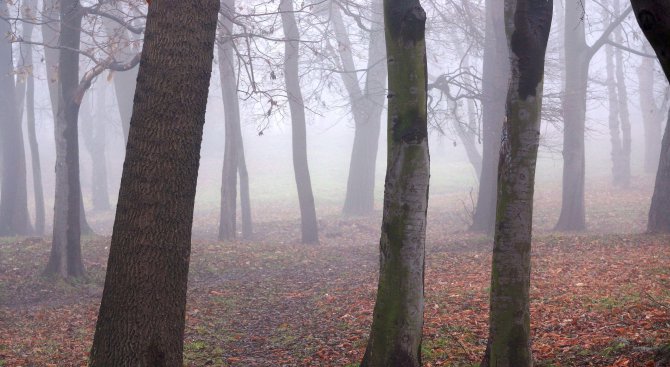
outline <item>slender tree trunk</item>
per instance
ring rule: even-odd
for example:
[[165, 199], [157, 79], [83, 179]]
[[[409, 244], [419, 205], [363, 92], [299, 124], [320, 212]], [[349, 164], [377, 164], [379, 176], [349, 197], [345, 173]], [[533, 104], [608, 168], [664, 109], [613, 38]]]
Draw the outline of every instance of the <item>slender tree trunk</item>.
[[280, 0], [280, 9], [285, 38], [285, 53], [284, 72], [292, 123], [292, 140], [293, 162], [300, 207], [301, 217], [302, 242], [308, 244], [318, 243], [318, 226], [316, 217], [314, 200], [309, 172], [307, 156], [306, 128], [305, 115], [299, 77], [299, 40], [300, 36], [295, 17], [292, 0]]
[[111, 243], [107, 274], [90, 359], [90, 366], [182, 366], [187, 282], [191, 242], [191, 232], [200, 150], [212, 64], [219, 0], [163, 0], [152, 2], [148, 11], [144, 49], [141, 60], [115, 222]]
[[[621, 160], [620, 165], [621, 169], [618, 182], [618, 185], [625, 188], [629, 187], [631, 176], [631, 147], [632, 143], [630, 119], [628, 104], [628, 94], [625, 77], [623, 51], [619, 48], [615, 49], [616, 69], [616, 82], [618, 98], [621, 133], [622, 139]], [[617, 27], [614, 32], [615, 41], [620, 44], [624, 43], [622, 27]], [[614, 0], [614, 14], [621, 14], [621, 9], [619, 0]]]
[[[656, 54], [666, 77], [670, 82], [670, 2], [657, 0], [631, 0], [631, 2], [637, 21]], [[660, 158], [650, 210], [647, 231], [654, 233], [670, 233], [670, 121], [666, 126], [665, 133], [662, 141]]]
[[95, 102], [93, 95], [90, 102], [82, 104], [80, 115], [83, 121], [83, 128], [81, 132], [86, 149], [90, 155], [92, 164], [91, 188], [93, 207], [93, 211], [106, 211], [110, 209], [110, 203], [108, 191], [105, 146], [106, 139], [105, 118], [106, 111], [105, 106], [105, 99], [106, 99], [104, 86], [100, 86], [95, 92]]
[[[17, 107], [14, 74], [14, 69], [11, 44], [6, 37], [10, 34], [10, 24], [4, 20], [0, 20], [0, 137], [3, 141], [0, 145], [2, 152], [1, 156], [3, 160], [2, 166], [0, 196], [0, 236], [28, 235], [33, 232], [28, 211], [27, 192], [26, 161], [23, 140], [22, 126]], [[7, 2], [0, 2], [0, 14], [8, 14]]]
[[386, 82], [387, 66], [385, 60], [386, 56], [384, 44], [384, 22], [381, 0], [376, 0], [371, 3], [372, 12], [367, 69], [364, 90], [360, 89], [349, 37], [338, 6], [333, 9], [331, 18], [334, 25], [343, 72], [342, 76], [349, 95], [355, 124], [355, 130], [347, 184], [347, 188], [343, 213], [347, 215], [363, 215], [370, 214], [374, 208], [374, 193], [376, 166], [380, 129], [386, 89]]
[[237, 91], [232, 33], [233, 19], [235, 12], [235, 0], [222, 0], [222, 13], [220, 17], [221, 29], [220, 34], [221, 38], [217, 48], [218, 49], [219, 71], [221, 83], [224, 109], [225, 133], [224, 156], [222, 174], [219, 232], [218, 240], [229, 240], [236, 238], [237, 177], [239, 158], [238, 154], [240, 150], [238, 146], [238, 140], [241, 135], [240, 130], [240, 120], [239, 103]]
[[504, 125], [499, 167], [497, 211], [492, 261], [489, 340], [482, 367], [529, 367], [533, 365], [530, 334], [530, 283], [532, 220], [535, 172], [539, 142], [545, 53], [552, 19], [552, 1], [536, 0], [505, 0], [506, 31], [511, 63], [511, 80], [507, 96], [507, 116]]
[[563, 146], [562, 209], [555, 229], [563, 231], [582, 230], [586, 229], [584, 195], [585, 169], [585, 127], [587, 82], [590, 57], [587, 56], [588, 48], [585, 38], [584, 24], [582, 16], [584, 3], [580, 0], [570, 0], [565, 3], [565, 78], [565, 90], [563, 98], [564, 137]]
[[418, 0], [384, 0], [384, 8], [389, 77], [388, 124], [388, 145], [387, 166], [380, 248], [380, 268], [378, 288], [370, 335], [361, 367], [376, 367], [393, 366], [416, 367], [421, 365], [421, 347], [424, 305], [424, 283], [425, 237], [429, 179], [429, 157], [427, 131], [427, 80], [425, 30], [426, 15]]
[[611, 148], [612, 173], [613, 183], [616, 186], [621, 186], [623, 178], [623, 153], [620, 129], [620, 120], [619, 101], [617, 93], [617, 87], [618, 81], [615, 75], [615, 68], [614, 51], [612, 46], [608, 45], [605, 49], [606, 53], [606, 67], [608, 98], [609, 115], [608, 120]]
[[494, 227], [496, 207], [496, 183], [502, 126], [505, 114], [505, 95], [508, 85], [509, 73], [508, 52], [504, 41], [503, 0], [486, 0], [486, 22], [482, 78], [483, 97], [482, 104], [482, 166], [479, 184], [478, 197], [471, 228], [472, 231], [488, 233], [493, 233]]
[[[35, 104], [35, 80], [32, 74], [32, 47], [28, 48], [26, 56], [31, 63], [31, 73], [28, 78], [27, 83], [26, 102], [27, 132], [31, 155], [35, 212], [35, 233], [40, 236], [44, 234], [45, 228], [45, 207], [43, 187], [41, 172], [41, 163], [36, 131]], [[31, 40], [30, 36], [26, 35], [26, 39]], [[24, 25], [24, 29], [27, 29], [27, 25]]]
[[243, 142], [241, 133], [240, 131], [239, 142], [239, 156], [238, 168], [240, 183], [240, 198], [242, 221], [242, 235], [243, 239], [251, 239], [253, 232], [253, 225], [251, 211], [249, 188], [249, 181], [244, 152]]
[[[639, 83], [639, 100], [643, 123], [644, 131], [644, 171], [648, 174], [655, 174], [658, 167], [661, 148], [663, 118], [667, 110], [657, 105], [654, 90], [654, 78], [656, 61], [649, 58], [643, 58], [637, 70]], [[648, 45], [644, 51], [650, 52]], [[666, 96], [663, 101], [668, 101]]]
[[45, 270], [45, 275], [51, 276], [72, 277], [84, 276], [85, 272], [81, 256], [80, 234], [81, 192], [79, 177], [78, 116], [82, 95], [77, 95], [79, 71], [79, 53], [75, 51], [79, 48], [82, 11], [78, 0], [60, 0], [60, 18], [62, 23], [59, 41], [61, 49], [59, 60], [58, 77], [59, 93], [58, 112], [56, 120], [56, 186], [55, 190], [53, 236], [50, 258]]

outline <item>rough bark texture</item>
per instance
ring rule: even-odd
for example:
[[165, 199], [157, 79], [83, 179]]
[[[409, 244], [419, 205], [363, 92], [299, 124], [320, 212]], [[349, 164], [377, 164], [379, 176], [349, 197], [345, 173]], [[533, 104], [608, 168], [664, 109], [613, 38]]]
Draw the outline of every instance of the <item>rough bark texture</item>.
[[78, 95], [79, 53], [75, 51], [79, 48], [82, 16], [81, 8], [78, 0], [61, 0], [60, 7], [61, 30], [58, 45], [66, 49], [61, 50], [59, 58], [58, 78], [59, 96], [57, 117], [55, 122], [56, 136], [56, 183], [55, 188], [53, 233], [51, 253], [44, 275], [67, 277], [79, 277], [84, 275], [84, 268], [81, 256], [80, 233], [80, 216], [82, 203], [79, 176], [78, 115], [82, 96]]
[[482, 103], [482, 166], [476, 207], [474, 213], [473, 222], [470, 230], [479, 232], [493, 233], [496, 209], [496, 183], [502, 126], [505, 114], [505, 94], [508, 88], [509, 70], [508, 53], [504, 37], [503, 0], [486, 0], [486, 25], [485, 34], [482, 79], [483, 96]]
[[[644, 34], [653, 48], [664, 71], [666, 77], [670, 82], [670, 2], [658, 0], [632, 0], [631, 2], [637, 20]], [[654, 233], [670, 233], [670, 123], [667, 123], [665, 132], [661, 146], [661, 151], [655, 185], [649, 214], [648, 231]]]
[[308, 244], [318, 243], [318, 226], [316, 217], [314, 200], [307, 158], [306, 125], [304, 108], [299, 76], [299, 41], [300, 37], [294, 13], [292, 0], [281, 0], [279, 6], [285, 38], [285, 53], [284, 70], [286, 87], [291, 115], [292, 127], [292, 144], [293, 162], [301, 215], [301, 222], [302, 242]]
[[355, 124], [355, 131], [347, 184], [347, 189], [343, 211], [344, 215], [361, 215], [370, 214], [374, 208], [374, 192], [377, 155], [382, 112], [385, 98], [387, 66], [385, 61], [386, 55], [384, 44], [384, 23], [382, 5], [381, 0], [374, 0], [372, 4], [372, 17], [370, 27], [368, 50], [368, 61], [365, 76], [365, 87], [361, 89], [355, 65], [349, 36], [338, 5], [332, 6], [331, 20], [333, 24], [339, 52], [343, 81], [348, 93]]
[[[29, 235], [32, 231], [28, 210], [27, 193], [26, 160], [24, 148], [22, 127], [17, 106], [14, 76], [14, 68], [11, 42], [6, 38], [10, 33], [10, 24], [4, 20], [0, 20], [0, 132], [2, 165], [0, 196], [0, 236]], [[8, 12], [6, 2], [0, 2], [0, 15], [7, 16]]]
[[149, 9], [134, 106], [111, 244], [106, 278], [90, 360], [90, 366], [182, 366], [186, 296], [194, 202], [203, 126], [212, 64], [219, 0], [162, 0], [152, 2]]
[[552, 1], [538, 0], [505, 0], [506, 31], [511, 63], [511, 79], [507, 96], [507, 117], [504, 124], [498, 174], [498, 195], [494, 245], [492, 260], [489, 339], [485, 357], [481, 366], [489, 367], [528, 367], [533, 365], [530, 335], [530, 269], [533, 199], [536, 161], [539, 144], [542, 91], [545, 52], [552, 18]]
[[424, 305], [424, 271], [426, 215], [428, 200], [429, 170], [429, 157], [427, 133], [427, 80], [425, 30], [426, 15], [418, 0], [384, 0], [384, 8], [388, 72], [388, 151], [383, 214], [380, 244], [380, 268], [378, 289], [370, 335], [361, 367], [401, 366], [412, 367], [421, 366], [421, 347]]

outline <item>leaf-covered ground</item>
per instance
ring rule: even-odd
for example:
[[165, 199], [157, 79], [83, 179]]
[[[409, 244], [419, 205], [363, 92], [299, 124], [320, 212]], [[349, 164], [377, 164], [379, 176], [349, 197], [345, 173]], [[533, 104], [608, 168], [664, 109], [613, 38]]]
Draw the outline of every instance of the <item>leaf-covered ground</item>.
[[[343, 219], [336, 215], [336, 207], [320, 219], [321, 245], [308, 247], [298, 243], [298, 222], [288, 209], [267, 207], [259, 215], [254, 241], [221, 243], [211, 239], [216, 219], [211, 213], [197, 218], [191, 265], [185, 343], [185, 364], [192, 366], [355, 366], [364, 352], [374, 302], [378, 262], [379, 217]], [[591, 232], [583, 234], [563, 234], [547, 232], [556, 216], [556, 195], [539, 191], [536, 209], [537, 231], [533, 246], [532, 311], [533, 348], [537, 366], [659, 366], [669, 364], [662, 350], [670, 345], [670, 236], [641, 235], [648, 198], [646, 190], [615, 192], [604, 188], [589, 198]], [[109, 237], [88, 237], [82, 242], [89, 279], [73, 283], [46, 280], [39, 276], [49, 253], [49, 239], [33, 238], [0, 238], [0, 366], [85, 366], [101, 294], [109, 242]], [[488, 296], [491, 239], [462, 231], [463, 204], [446, 195], [433, 200], [429, 214], [426, 267], [426, 302], [423, 353], [425, 366], [476, 366], [483, 352], [487, 330]]]

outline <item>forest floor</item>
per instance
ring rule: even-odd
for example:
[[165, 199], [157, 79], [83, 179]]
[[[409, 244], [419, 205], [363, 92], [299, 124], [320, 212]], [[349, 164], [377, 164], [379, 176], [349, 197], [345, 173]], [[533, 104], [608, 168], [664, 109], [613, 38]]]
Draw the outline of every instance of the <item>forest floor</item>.
[[[380, 214], [367, 218], [340, 218], [335, 207], [319, 219], [321, 243], [313, 247], [298, 244], [298, 221], [289, 209], [268, 207], [258, 217], [253, 241], [218, 242], [212, 239], [217, 216], [211, 213], [196, 218], [189, 285], [185, 342], [185, 365], [195, 366], [356, 366], [363, 354], [370, 325], [376, 287]], [[531, 304], [533, 343], [536, 366], [657, 366], [670, 365], [662, 351], [670, 346], [670, 236], [642, 235], [650, 192], [637, 187], [625, 192], [604, 188], [589, 194], [589, 233], [554, 233], [549, 231], [557, 215], [557, 197], [552, 191], [538, 192], [536, 210], [536, 231], [533, 244]], [[39, 276], [49, 256], [49, 238], [0, 238], [0, 366], [86, 366], [101, 295], [110, 237], [89, 236], [82, 241], [88, 278], [77, 282], [52, 281]], [[491, 239], [462, 230], [466, 215], [462, 203], [447, 194], [431, 200], [427, 238], [425, 324], [422, 352], [425, 366], [476, 366], [483, 353], [487, 334], [488, 300]]]

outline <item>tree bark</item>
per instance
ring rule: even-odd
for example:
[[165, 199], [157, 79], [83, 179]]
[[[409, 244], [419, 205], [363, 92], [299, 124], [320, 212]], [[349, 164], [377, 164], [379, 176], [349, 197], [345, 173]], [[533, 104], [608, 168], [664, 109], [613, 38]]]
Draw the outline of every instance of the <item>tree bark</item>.
[[[618, 81], [615, 75], [615, 66], [614, 51], [612, 46], [607, 45], [605, 49], [606, 53], [606, 67], [608, 99], [608, 123], [610, 136], [612, 171], [612, 179], [615, 186], [621, 185], [623, 178], [623, 151], [620, 127], [620, 118], [619, 103], [617, 87]], [[607, 12], [604, 8], [602, 12]]]
[[56, 121], [56, 182], [54, 204], [53, 238], [50, 258], [45, 270], [45, 276], [80, 277], [86, 275], [81, 256], [80, 234], [82, 201], [79, 174], [78, 116], [82, 95], [78, 95], [79, 77], [79, 54], [77, 50], [80, 44], [82, 10], [78, 0], [60, 0], [60, 8], [61, 30], [59, 40], [60, 51], [58, 73], [59, 101]]
[[[670, 2], [657, 0], [630, 0], [637, 20], [642, 30], [655, 52], [667, 79], [670, 81]], [[661, 151], [655, 185], [650, 208], [647, 230], [652, 233], [670, 233], [670, 123], [667, 123], [661, 146]]]
[[331, 15], [339, 50], [343, 81], [348, 92], [355, 125], [354, 139], [349, 169], [347, 188], [343, 210], [343, 215], [368, 215], [374, 210], [374, 193], [376, 165], [379, 138], [386, 86], [385, 78], [387, 73], [386, 56], [384, 44], [384, 22], [381, 0], [376, 0], [371, 3], [372, 13], [368, 49], [368, 59], [364, 90], [360, 87], [353, 57], [351, 42], [338, 5], [334, 5]]
[[495, 220], [496, 206], [496, 183], [502, 126], [505, 114], [505, 94], [508, 88], [509, 70], [508, 53], [504, 39], [503, 0], [486, 0], [486, 19], [482, 79], [482, 165], [477, 202], [474, 213], [473, 221], [470, 230], [489, 234], [493, 233]]
[[421, 347], [424, 305], [424, 284], [425, 236], [429, 181], [429, 157], [427, 131], [427, 79], [425, 31], [426, 14], [417, 0], [384, 0], [384, 7], [388, 76], [388, 152], [381, 239], [380, 237], [380, 268], [378, 288], [370, 335], [361, 367], [375, 367], [392, 366], [415, 367], [421, 365]]
[[301, 215], [301, 222], [302, 242], [306, 244], [313, 244], [318, 243], [318, 226], [316, 217], [314, 200], [309, 172], [307, 156], [306, 128], [305, 115], [299, 77], [299, 40], [300, 36], [295, 17], [292, 0], [281, 0], [279, 5], [285, 37], [285, 52], [284, 73], [292, 123], [292, 142], [293, 162]]
[[[12, 45], [6, 37], [11, 33], [10, 24], [4, 20], [0, 20], [0, 127], [2, 143], [0, 147], [2, 151], [1, 157], [3, 161], [2, 166], [0, 194], [0, 236], [30, 235], [33, 230], [31, 224], [28, 210], [27, 193], [26, 161], [23, 140], [22, 126], [17, 107], [12, 50]], [[8, 15], [7, 2], [0, 2], [0, 14]]]
[[191, 233], [200, 149], [212, 64], [219, 0], [162, 0], [152, 2], [149, 8], [134, 105], [104, 288], [90, 359], [90, 366], [182, 366], [187, 282], [191, 242]]
[[486, 353], [481, 366], [486, 367], [529, 367], [533, 365], [530, 334], [530, 267], [533, 201], [535, 173], [539, 143], [545, 53], [550, 30], [553, 9], [552, 1], [538, 0], [505, 0], [506, 33], [511, 63], [511, 79], [507, 96], [507, 117], [504, 124], [499, 166], [497, 211], [492, 262], [489, 337]]

